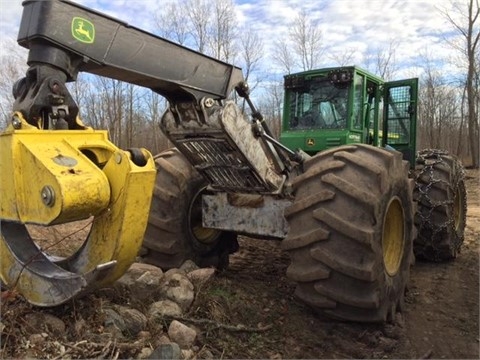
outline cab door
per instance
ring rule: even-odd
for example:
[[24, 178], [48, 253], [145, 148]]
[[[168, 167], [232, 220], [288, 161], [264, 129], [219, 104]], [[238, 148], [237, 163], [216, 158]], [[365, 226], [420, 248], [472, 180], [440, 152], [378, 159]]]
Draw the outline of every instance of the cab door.
[[389, 82], [385, 83], [384, 90], [384, 112], [383, 131], [382, 146], [390, 146], [403, 153], [404, 159], [409, 161], [412, 167], [415, 165], [416, 143], [417, 110], [418, 90], [418, 78], [413, 78], [404, 80]]

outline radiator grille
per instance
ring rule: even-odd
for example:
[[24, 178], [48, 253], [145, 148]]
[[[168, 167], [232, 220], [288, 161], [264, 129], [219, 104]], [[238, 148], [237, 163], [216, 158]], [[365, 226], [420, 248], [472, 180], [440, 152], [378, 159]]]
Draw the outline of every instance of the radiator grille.
[[214, 189], [225, 190], [250, 193], [255, 192], [267, 192], [271, 191], [270, 187], [259, 177], [255, 170], [238, 150], [236, 146], [232, 146], [226, 138], [220, 138], [197, 137], [178, 140], [177, 146], [182, 153], [191, 161], [194, 166], [211, 184]]

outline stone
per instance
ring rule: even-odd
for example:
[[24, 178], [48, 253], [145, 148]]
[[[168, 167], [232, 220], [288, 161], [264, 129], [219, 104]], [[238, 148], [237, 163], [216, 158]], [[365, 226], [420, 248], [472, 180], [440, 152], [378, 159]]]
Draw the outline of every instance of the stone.
[[187, 274], [187, 278], [191, 281], [194, 286], [195, 289], [198, 289], [211, 279], [215, 274], [215, 269], [213, 268], [200, 268], [202, 269], [197, 269], [192, 271]]
[[64, 336], [65, 334], [66, 326], [64, 322], [59, 318], [53, 315], [46, 313], [44, 315], [44, 323], [46, 327], [46, 330], [56, 336]]
[[146, 328], [147, 322], [147, 318], [144, 314], [137, 310], [118, 305], [115, 305], [114, 308], [121, 317], [123, 318], [125, 326], [125, 331], [131, 335], [135, 335]]
[[192, 347], [194, 343], [197, 336], [197, 332], [193, 329], [174, 319], [170, 324], [168, 331], [168, 334], [171, 340], [179, 345], [183, 349], [187, 349]]
[[185, 271], [178, 268], [174, 268], [167, 270], [165, 273], [165, 277], [170, 277], [174, 274], [177, 274], [186, 275], [186, 273]]
[[126, 330], [126, 326], [125, 322], [123, 318], [118, 312], [113, 309], [109, 308], [106, 308], [102, 310], [102, 312], [105, 316], [104, 325], [106, 328], [113, 327], [117, 328], [122, 333]]
[[143, 347], [137, 355], [136, 359], [148, 359], [151, 355], [153, 351], [152, 349], [148, 347]]
[[81, 318], [74, 323], [74, 328], [75, 332], [78, 336], [82, 335], [86, 326], [86, 321], [82, 318]]
[[203, 349], [200, 354], [202, 359], [211, 360], [215, 359], [215, 358], [211, 351], [207, 349]]
[[119, 280], [121, 280], [128, 283], [130, 281], [131, 285], [139, 278], [146, 273], [149, 273], [156, 276], [160, 279], [163, 275], [163, 271], [159, 268], [155, 266], [149, 264], [141, 263], [133, 263], [130, 267], [125, 273]]
[[165, 317], [174, 317], [181, 316], [183, 313], [181, 307], [176, 303], [170, 300], [163, 300], [152, 303], [150, 306], [147, 315], [149, 321], [157, 322], [157, 321], [161, 320]]
[[43, 344], [45, 341], [45, 337], [40, 334], [31, 334], [29, 337], [29, 342], [34, 345], [41, 344]]
[[386, 352], [392, 352], [394, 349], [397, 343], [398, 342], [394, 340], [386, 337], [381, 336], [378, 340], [381, 347]]
[[167, 335], [163, 334], [156, 340], [155, 344], [157, 347], [163, 344], [170, 344], [171, 342], [171, 341]]
[[387, 323], [384, 327], [383, 331], [386, 336], [393, 339], [400, 339], [402, 335], [402, 328], [399, 326], [388, 324]]
[[181, 350], [182, 355], [182, 359], [186, 360], [190, 360], [194, 358], [194, 354], [193, 350], [189, 349], [184, 349], [186, 350]]
[[181, 350], [178, 344], [174, 343], [170, 343], [166, 344], [162, 344], [155, 349], [153, 351], [149, 357], [149, 359], [166, 359], [177, 360], [181, 359]]
[[141, 331], [137, 334], [137, 338], [140, 339], [145, 340], [150, 338], [151, 337], [151, 333], [148, 331]]
[[179, 269], [184, 271], [184, 272], [188, 274], [188, 273], [198, 269], [200, 268], [191, 260], [186, 260], [180, 267]]
[[113, 286], [117, 290], [130, 293], [136, 299], [150, 298], [158, 292], [158, 288], [164, 276], [163, 271], [159, 268], [152, 265], [141, 263], [133, 263], [124, 275], [115, 282]]
[[161, 295], [170, 300], [175, 302], [181, 307], [183, 311], [187, 311], [194, 299], [194, 286], [186, 276], [179, 273], [173, 273], [168, 276], [166, 275], [161, 285], [160, 291]]
[[34, 328], [41, 330], [45, 330], [55, 336], [61, 337], [65, 335], [66, 326], [64, 322], [59, 318], [53, 315], [46, 313], [33, 312], [25, 315], [25, 321], [31, 325]]

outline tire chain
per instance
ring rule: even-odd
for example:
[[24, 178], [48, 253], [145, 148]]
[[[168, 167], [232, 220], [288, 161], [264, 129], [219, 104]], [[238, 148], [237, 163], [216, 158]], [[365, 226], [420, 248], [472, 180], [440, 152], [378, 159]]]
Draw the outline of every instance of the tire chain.
[[[450, 217], [442, 225], [436, 224], [432, 221], [432, 215], [438, 207], [447, 206], [452, 206], [454, 199], [449, 199], [441, 201], [432, 199], [429, 195], [430, 190], [433, 185], [439, 183], [443, 183], [455, 193], [455, 190], [450, 182], [448, 182], [435, 176], [435, 166], [444, 162], [443, 156], [450, 156], [448, 151], [435, 149], [426, 149], [417, 153], [417, 163], [425, 165], [420, 170], [416, 169], [415, 174], [415, 183], [414, 200], [419, 204], [422, 202], [429, 204], [431, 208], [424, 214], [418, 210], [416, 216], [421, 219], [420, 223], [432, 230], [431, 238], [435, 239], [437, 234], [450, 227], [454, 227], [454, 218]], [[429, 180], [427, 185], [418, 181], [424, 174], [428, 174]], [[463, 239], [455, 237], [455, 248], [459, 249]], [[462, 166], [459, 174], [459, 178], [455, 183], [464, 179], [465, 172]], [[438, 255], [441, 251], [435, 251], [435, 262], [443, 260]], [[435, 241], [432, 241], [430, 245], [436, 250], [439, 250]]]

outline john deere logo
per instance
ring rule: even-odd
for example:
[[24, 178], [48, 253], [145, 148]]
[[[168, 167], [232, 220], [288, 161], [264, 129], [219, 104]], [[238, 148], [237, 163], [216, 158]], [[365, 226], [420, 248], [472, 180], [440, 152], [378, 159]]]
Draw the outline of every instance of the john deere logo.
[[315, 140], [312, 138], [308, 138], [306, 144], [307, 142], [307, 146], [314, 146], [315, 144]]
[[94, 42], [95, 36], [95, 28], [93, 24], [89, 21], [85, 19], [78, 17], [74, 17], [72, 21], [72, 36], [77, 40], [83, 43], [89, 44]]

